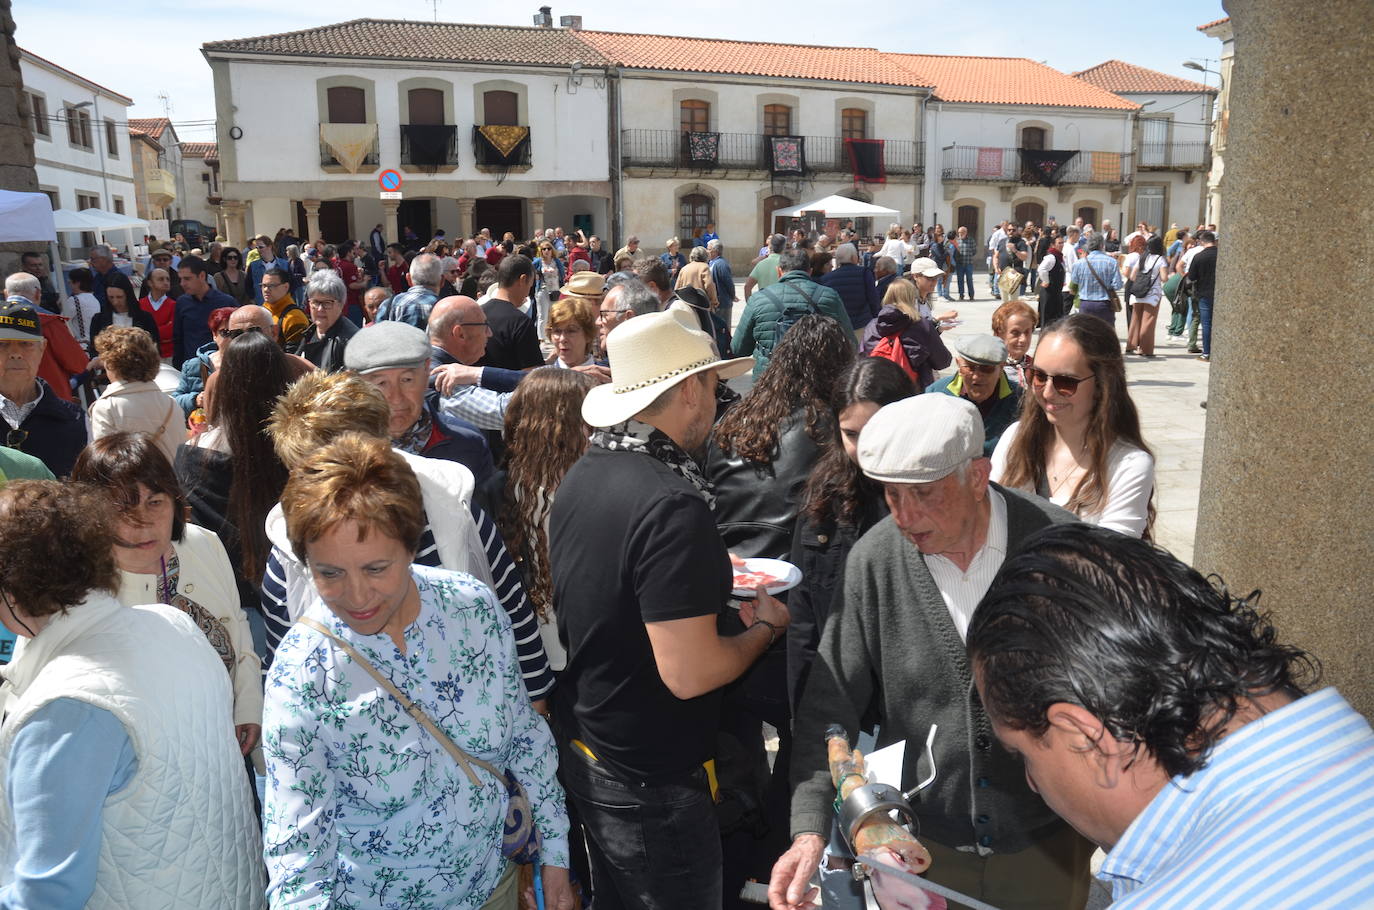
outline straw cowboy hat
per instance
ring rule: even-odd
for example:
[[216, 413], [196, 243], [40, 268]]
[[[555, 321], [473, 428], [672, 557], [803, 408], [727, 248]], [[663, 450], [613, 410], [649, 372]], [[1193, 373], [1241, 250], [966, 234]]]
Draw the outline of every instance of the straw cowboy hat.
[[605, 276], [591, 270], [584, 270], [572, 274], [560, 289], [560, 296], [570, 296], [595, 302], [599, 301], [604, 296]]
[[608, 427], [625, 422], [648, 407], [662, 394], [689, 376], [708, 370], [716, 369], [721, 380], [743, 375], [753, 367], [753, 357], [745, 357], [722, 361], [717, 358], [708, 335], [699, 329], [696, 316], [686, 304], [676, 303], [666, 311], [634, 317], [613, 329], [607, 337], [607, 351], [613, 378], [611, 383], [600, 385], [588, 392], [582, 407], [583, 420], [592, 427]]

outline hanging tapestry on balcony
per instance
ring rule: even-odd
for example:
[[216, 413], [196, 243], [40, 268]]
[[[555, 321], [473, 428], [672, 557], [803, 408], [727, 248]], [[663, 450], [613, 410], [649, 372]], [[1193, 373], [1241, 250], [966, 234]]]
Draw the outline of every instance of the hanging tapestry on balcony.
[[1075, 150], [1038, 150], [1021, 148], [1019, 152], [1023, 166], [1022, 175], [1022, 182], [1031, 186], [1033, 181], [1045, 186], [1054, 186], [1058, 185], [1062, 171], [1065, 165], [1079, 153]]
[[529, 163], [530, 127], [510, 125], [479, 125], [474, 128], [473, 138], [475, 159], [478, 165], [498, 168], [498, 184], [504, 180], [511, 166]]
[[376, 145], [377, 124], [320, 123], [320, 139], [340, 165], [351, 174], [357, 172]]
[[806, 176], [806, 167], [804, 138], [799, 136], [766, 136], [768, 142], [770, 171], [773, 176]]
[[456, 127], [451, 125], [412, 125], [403, 126], [408, 152], [407, 165], [416, 167], [429, 173], [435, 173], [439, 167], [455, 165], [458, 163], [453, 143]]
[[1003, 149], [999, 148], [984, 147], [977, 150], [977, 154], [975, 176], [982, 178], [996, 178], [1002, 176], [1003, 168]]
[[721, 133], [717, 132], [708, 132], [690, 131], [685, 134], [688, 160], [694, 167], [711, 168], [718, 164]]
[[1091, 159], [1092, 182], [1097, 183], [1113, 184], [1123, 182], [1121, 153], [1113, 152], [1090, 152]]
[[855, 183], [871, 183], [882, 184], [886, 183], [884, 155], [884, 140], [845, 138], [844, 143]]

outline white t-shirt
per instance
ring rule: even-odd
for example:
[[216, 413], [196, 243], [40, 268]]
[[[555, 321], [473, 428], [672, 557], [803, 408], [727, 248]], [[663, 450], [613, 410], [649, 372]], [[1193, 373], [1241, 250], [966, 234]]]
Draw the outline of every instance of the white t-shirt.
[[[1119, 440], [1108, 453], [1106, 469], [1108, 476], [1106, 501], [1101, 511], [1094, 514], [1078, 514], [1081, 520], [1137, 537], [1142, 536], [1146, 527], [1150, 500], [1155, 486], [1153, 458], [1149, 453]], [[1001, 484], [1006, 470], [1009, 449], [1019, 430], [1019, 421], [1009, 425], [1000, 438], [992, 456], [991, 480]], [[1074, 485], [1066, 484], [1050, 501], [1063, 508], [1072, 495]], [[1033, 487], [1022, 486], [1018, 489], [1034, 493]]]
[[[1143, 297], [1138, 297], [1131, 295], [1132, 302], [1139, 302], [1152, 305], [1156, 305], [1161, 301], [1163, 293], [1161, 277], [1163, 272], [1163, 267], [1166, 263], [1164, 257], [1146, 254], [1142, 270], [1149, 270], [1154, 272], [1154, 279], [1149, 294]], [[1141, 254], [1131, 253], [1126, 256], [1123, 261], [1123, 268], [1128, 276], [1132, 270], [1141, 260]]]
[[100, 303], [92, 293], [81, 293], [69, 297], [63, 302], [61, 314], [67, 319], [67, 325], [72, 334], [83, 347], [89, 347], [90, 342], [89, 331], [92, 317], [100, 311]]

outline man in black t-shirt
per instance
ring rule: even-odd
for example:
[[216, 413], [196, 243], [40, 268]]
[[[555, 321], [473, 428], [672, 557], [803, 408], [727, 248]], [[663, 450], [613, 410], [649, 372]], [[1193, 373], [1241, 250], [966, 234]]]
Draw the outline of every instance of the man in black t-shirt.
[[504, 257], [497, 269], [498, 289], [482, 306], [487, 318], [490, 331], [484, 356], [476, 365], [515, 370], [527, 369], [544, 365], [544, 360], [534, 322], [518, 309], [529, 297], [535, 275], [531, 259], [520, 254]]
[[1205, 230], [1198, 233], [1197, 238], [1203, 249], [1193, 257], [1187, 268], [1187, 277], [1193, 284], [1201, 326], [1202, 352], [1198, 359], [1205, 362], [1210, 361], [1210, 344], [1213, 312], [1216, 295], [1217, 238], [1214, 232]]
[[560, 636], [569, 656], [554, 693], [562, 777], [586, 833], [598, 910], [719, 910], [722, 904], [722, 851], [711, 790], [703, 764], [713, 759], [722, 687], [738, 678], [785, 631], [787, 608], [761, 590], [739, 610], [747, 630], [729, 638], [718, 635], [717, 620], [732, 592], [731, 565], [713, 520], [708, 487], [691, 454], [704, 443], [714, 420], [716, 381], [748, 371], [752, 358], [718, 361], [689, 307], [678, 304], [668, 311], [639, 316], [616, 327], [606, 338], [614, 380], [589, 392], [581, 412], [586, 424], [606, 428], [634, 418], [654, 428], [647, 442], [601, 431], [558, 488], [549, 524], [550, 562]]

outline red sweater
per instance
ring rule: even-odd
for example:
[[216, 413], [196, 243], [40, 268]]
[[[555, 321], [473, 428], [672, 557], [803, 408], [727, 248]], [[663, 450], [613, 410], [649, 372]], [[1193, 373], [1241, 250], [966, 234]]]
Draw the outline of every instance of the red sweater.
[[172, 337], [175, 306], [175, 299], [168, 295], [160, 309], [155, 310], [152, 305], [148, 294], [138, 300], [141, 308], [151, 314], [158, 330], [159, 342], [159, 353], [161, 357], [169, 359], [172, 355]]
[[44, 380], [60, 398], [66, 401], [73, 401], [70, 378], [83, 372], [90, 359], [67, 327], [65, 317], [47, 313], [40, 313], [40, 320], [42, 332], [47, 342], [38, 371], [38, 376]]

